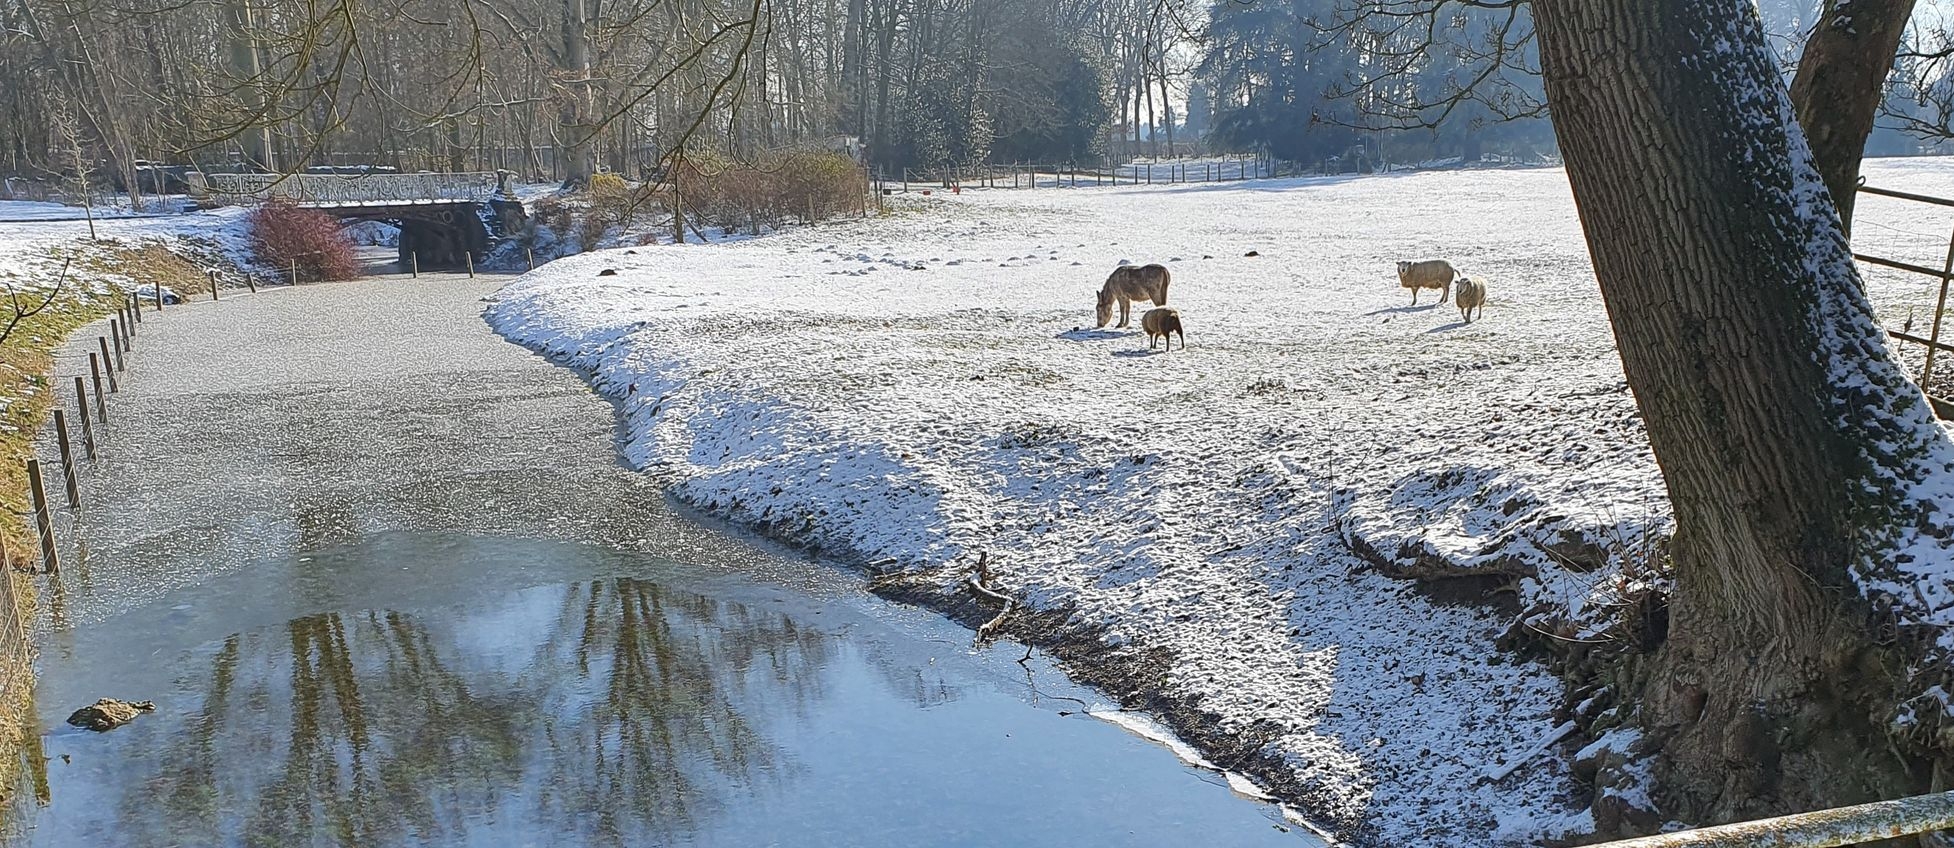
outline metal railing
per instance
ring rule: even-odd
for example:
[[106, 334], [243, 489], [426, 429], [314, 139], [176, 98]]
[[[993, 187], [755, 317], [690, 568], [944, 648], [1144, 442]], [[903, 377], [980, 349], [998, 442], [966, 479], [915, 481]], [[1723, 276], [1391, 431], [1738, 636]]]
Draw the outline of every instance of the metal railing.
[[192, 175], [193, 190], [212, 204], [260, 203], [276, 199], [305, 206], [404, 204], [436, 202], [483, 202], [495, 196], [501, 184], [496, 172], [465, 172], [455, 173], [373, 174], [220, 174]]
[[1596, 845], [1591, 848], [1834, 848], [1954, 828], [1954, 792], [1945, 792], [1741, 823], [1671, 833]]
[[[1888, 331], [1891, 337], [1904, 341], [1921, 344], [1925, 347], [1925, 355], [1919, 382], [1924, 391], [1929, 387], [1936, 355], [1939, 351], [1954, 351], [1954, 346], [1942, 343], [1943, 316], [1947, 306], [1950, 284], [1950, 280], [1954, 280], [1954, 235], [1951, 234], [1944, 267], [1938, 271], [1925, 266], [1856, 252], [1852, 254], [1855, 259], [1866, 263], [1928, 276], [1939, 280], [1938, 296], [1928, 336], [1924, 339], [1903, 331]], [[1861, 182], [1857, 192], [1954, 208], [1954, 200], [1868, 186]], [[1937, 400], [1936, 406], [1937, 412], [1946, 402]]]

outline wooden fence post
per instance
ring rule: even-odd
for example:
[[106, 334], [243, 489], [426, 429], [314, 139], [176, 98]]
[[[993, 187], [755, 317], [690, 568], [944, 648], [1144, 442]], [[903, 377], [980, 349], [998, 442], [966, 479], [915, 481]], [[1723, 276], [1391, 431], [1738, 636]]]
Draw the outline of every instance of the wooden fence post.
[[106, 412], [101, 369], [97, 361], [95, 353], [90, 352], [90, 360], [91, 374], [93, 381], [94, 397], [97, 410], [98, 418], [102, 423], [106, 423]]
[[290, 284], [294, 286], [298, 285], [298, 270], [296, 258], [292, 258], [290, 268]]
[[244, 279], [250, 292], [254, 294], [257, 293], [257, 289], [255, 285], [255, 281], [253, 275], [249, 273], [245, 273]]
[[163, 288], [160, 283], [153, 284], [155, 299], [155, 307], [158, 312], [162, 311], [165, 305], [164, 298]]
[[54, 409], [54, 420], [69, 507], [73, 509], [79, 509], [79, 496], [70, 438], [64, 411], [59, 409]]
[[110, 392], [115, 393], [119, 392], [119, 383], [116, 377], [115, 373], [105, 337], [98, 336], [98, 344], [100, 348], [101, 370], [107, 376]]
[[114, 341], [114, 348], [118, 362], [118, 370], [126, 370], [126, 366], [122, 362], [122, 354], [133, 350], [125, 336], [125, 332], [120, 318], [111, 318], [109, 322], [111, 331], [111, 337]]
[[143, 320], [141, 316], [140, 298], [132, 294], [125, 298], [123, 305], [123, 309], [135, 316], [135, 320], [139, 323]]
[[48, 573], [58, 573], [60, 569], [57, 548], [53, 536], [53, 524], [52, 517], [47, 505], [40, 465], [37, 459], [28, 459], [26, 463], [33, 505], [36, 516], [37, 531], [40, 537], [43, 561], [43, 569]]
[[410, 272], [411, 278], [418, 278], [418, 251], [410, 251]]
[[75, 394], [82, 430], [84, 450], [87, 457], [93, 462], [97, 457], [88, 407], [88, 397], [83, 378], [77, 375], [74, 379]]
[[533, 251], [533, 248], [527, 247], [525, 249], [527, 269], [532, 272], [535, 268], [535, 263]]
[[475, 272], [472, 257], [472, 251], [464, 250], [465, 265], [468, 277], [471, 279], [475, 279]]
[[218, 273], [214, 268], [208, 270], [212, 301], [219, 301], [218, 280]]

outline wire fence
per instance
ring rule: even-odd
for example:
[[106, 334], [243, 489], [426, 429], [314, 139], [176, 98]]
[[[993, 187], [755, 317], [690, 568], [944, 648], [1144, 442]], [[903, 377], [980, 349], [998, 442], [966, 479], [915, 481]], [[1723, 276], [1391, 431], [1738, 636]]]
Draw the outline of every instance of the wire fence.
[[1032, 189], [1223, 183], [1258, 179], [1358, 175], [1453, 165], [1474, 167], [1539, 166], [1559, 164], [1555, 160], [1489, 157], [1469, 164], [1456, 160], [1416, 163], [1385, 163], [1357, 157], [1335, 156], [1306, 163], [1252, 154], [1242, 154], [1194, 158], [1137, 161], [1111, 166], [1058, 166], [1023, 164], [984, 164], [926, 169], [904, 168], [879, 172], [875, 179], [883, 193], [967, 189]]

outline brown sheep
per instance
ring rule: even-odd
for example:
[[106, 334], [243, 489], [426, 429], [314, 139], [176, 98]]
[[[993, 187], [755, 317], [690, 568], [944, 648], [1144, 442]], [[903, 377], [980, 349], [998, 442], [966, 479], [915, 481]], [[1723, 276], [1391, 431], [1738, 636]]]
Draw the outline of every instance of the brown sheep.
[[1439, 289], [1441, 293], [1440, 303], [1445, 303], [1449, 297], [1452, 284], [1457, 274], [1456, 269], [1446, 260], [1429, 260], [1420, 262], [1400, 261], [1397, 268], [1401, 286], [1413, 291], [1412, 305], [1416, 304], [1421, 289]]
[[1465, 323], [1470, 324], [1476, 311], [1483, 318], [1483, 307], [1486, 297], [1486, 287], [1484, 283], [1460, 276], [1456, 282], [1457, 294], [1455, 302]]
[[1157, 306], [1166, 306], [1168, 286], [1172, 275], [1164, 265], [1150, 264], [1143, 266], [1122, 266], [1114, 270], [1098, 294], [1096, 308], [1098, 322], [1097, 327], [1103, 328], [1111, 321], [1112, 307], [1116, 300], [1120, 309], [1118, 328], [1126, 328], [1129, 324], [1131, 301], [1146, 300]]
[[1143, 314], [1142, 326], [1149, 339], [1149, 349], [1153, 349], [1157, 338], [1166, 340], [1166, 350], [1171, 352], [1174, 333], [1179, 333], [1183, 349], [1186, 347], [1184, 331], [1179, 312], [1175, 309], [1162, 307], [1149, 310]]

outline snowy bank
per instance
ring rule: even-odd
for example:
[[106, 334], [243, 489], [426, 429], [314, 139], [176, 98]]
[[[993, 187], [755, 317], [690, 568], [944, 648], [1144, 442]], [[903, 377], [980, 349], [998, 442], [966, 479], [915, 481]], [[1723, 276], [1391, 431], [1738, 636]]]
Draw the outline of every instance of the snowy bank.
[[[679, 497], [802, 543], [925, 575], [951, 594], [984, 549], [996, 582], [1037, 610], [1062, 611], [1102, 638], [1105, 654], [1165, 656], [1161, 693], [1246, 736], [1291, 770], [1274, 781], [1334, 831], [1370, 844], [1518, 845], [1588, 828], [1587, 789], [1570, 774], [1571, 742], [1519, 769], [1506, 769], [1556, 732], [1563, 688], [1546, 668], [1502, 652], [1495, 642], [1517, 622], [1558, 636], [1596, 638], [1633, 584], [1653, 578], [1637, 566], [1669, 525], [1662, 487], [1618, 361], [1561, 170], [1444, 172], [1099, 190], [973, 192], [906, 203], [889, 219], [834, 223], [731, 244], [603, 251], [554, 262], [502, 291], [486, 315], [502, 334], [585, 370], [626, 416], [626, 459], [669, 482]], [[1167, 263], [1191, 348], [1154, 354], [1134, 330], [1091, 329], [1093, 292], [1118, 261]], [[1862, 200], [1859, 249], [1916, 261], [1946, 248], [1940, 212]], [[1491, 291], [1484, 319], [1463, 325], [1456, 310], [1396, 287], [1396, 260], [1447, 257]], [[1869, 162], [1871, 184], [1954, 195], [1954, 167], [1935, 161]], [[1869, 285], [1887, 313], [1927, 302], [1925, 280], [1873, 273]], [[1429, 587], [1475, 576], [1517, 597], [1515, 610]]]

